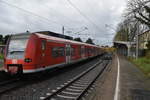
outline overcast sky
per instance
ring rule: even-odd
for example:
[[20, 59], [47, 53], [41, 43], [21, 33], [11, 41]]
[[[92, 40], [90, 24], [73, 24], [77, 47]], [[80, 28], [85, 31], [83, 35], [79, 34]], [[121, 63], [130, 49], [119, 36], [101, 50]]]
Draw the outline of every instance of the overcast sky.
[[[0, 0], [0, 33], [5, 35], [6, 34], [12, 34], [17, 33], [24, 32], [27, 30], [31, 31], [29, 32], [42, 31], [51, 31], [55, 32], [62, 33], [62, 26], [66, 27], [65, 28], [65, 34], [70, 35], [76, 37], [80, 37], [84, 40], [90, 37], [97, 43], [102, 45], [103, 44], [107, 44], [112, 41], [114, 34], [114, 30], [116, 27], [117, 23], [119, 23], [122, 17], [122, 14], [124, 10], [126, 5], [126, 1], [124, 0]], [[79, 35], [75, 35], [72, 33], [80, 32], [78, 31], [82, 31]], [[106, 27], [106, 24], [110, 25], [112, 27]], [[89, 29], [85, 29], [86, 26]], [[68, 32], [73, 32], [71, 33]]]

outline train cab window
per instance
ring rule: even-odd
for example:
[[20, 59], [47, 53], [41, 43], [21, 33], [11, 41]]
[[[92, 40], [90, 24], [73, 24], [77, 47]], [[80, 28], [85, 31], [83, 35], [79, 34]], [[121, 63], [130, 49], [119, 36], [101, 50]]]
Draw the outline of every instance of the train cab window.
[[52, 48], [52, 57], [58, 57], [59, 55], [58, 48], [56, 47], [54, 48]]
[[28, 35], [15, 35], [11, 36], [8, 46], [7, 57], [13, 59], [23, 59], [24, 58], [24, 54], [27, 46], [28, 40], [30, 35], [26, 34]]
[[60, 56], [64, 56], [64, 47], [60, 47], [59, 50], [59, 54]]

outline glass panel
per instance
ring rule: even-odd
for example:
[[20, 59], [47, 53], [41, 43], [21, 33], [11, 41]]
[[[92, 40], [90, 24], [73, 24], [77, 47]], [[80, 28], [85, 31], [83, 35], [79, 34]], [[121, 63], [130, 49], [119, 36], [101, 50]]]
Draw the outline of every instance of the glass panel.
[[45, 50], [46, 48], [46, 41], [42, 40], [42, 50]]
[[26, 38], [22, 38], [18, 39], [20, 38], [15, 39], [11, 38], [8, 48], [8, 53], [7, 57], [13, 59], [20, 59], [24, 58], [24, 53], [26, 48], [27, 42], [28, 39]]
[[75, 56], [75, 48], [71, 48], [71, 56]]
[[59, 48], [60, 52], [60, 56], [64, 56], [64, 47], [61, 47]]
[[70, 56], [70, 47], [66, 47], [66, 56]]
[[52, 48], [52, 56], [54, 57], [58, 57], [59, 56], [58, 52], [58, 48], [57, 47], [53, 47], [55, 48]]

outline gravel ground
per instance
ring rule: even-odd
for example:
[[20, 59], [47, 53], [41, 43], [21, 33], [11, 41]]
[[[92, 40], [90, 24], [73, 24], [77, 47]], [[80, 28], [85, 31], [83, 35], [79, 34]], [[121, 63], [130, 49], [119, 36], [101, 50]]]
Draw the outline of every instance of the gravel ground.
[[2, 65], [3, 67], [3, 60], [0, 60], [0, 82], [8, 80], [11, 78], [13, 77], [8, 76], [4, 71]]
[[89, 62], [85, 64], [78, 67], [73, 65], [72, 66], [76, 68], [71, 68], [69, 69], [70, 66], [69, 66], [66, 68], [60, 69], [52, 73], [56, 73], [54, 75], [50, 74], [49, 79], [43, 81], [44, 80], [40, 79], [43, 80], [40, 82], [39, 82], [25, 86], [21, 88], [10, 92], [5, 94], [0, 97], [0, 100], [39, 100], [40, 97], [44, 95], [45, 95], [46, 92], [50, 92], [54, 89], [59, 86], [63, 83], [70, 79], [71, 79], [77, 75], [90, 67], [95, 63], [101, 59], [97, 58], [96, 59]]
[[116, 63], [117, 65], [116, 61], [116, 57], [114, 56], [112, 61], [108, 66], [108, 67], [101, 77], [99, 77], [95, 84], [95, 88], [91, 91], [91, 95], [90, 93], [89, 96], [86, 97], [86, 100], [113, 100], [115, 88], [116, 80], [116, 71], [117, 73], [116, 66], [117, 66]]
[[[81, 82], [85, 82], [86, 83], [87, 81], [90, 82], [93, 81], [100, 72], [108, 62], [108, 61], [104, 61], [103, 63], [100, 64], [90, 71], [90, 72], [87, 73], [85, 76], [82, 77], [82, 76], [80, 80]], [[54, 100], [66, 100], [66, 98], [61, 98], [61, 97], [55, 96], [52, 100], [54, 99]], [[60, 93], [60, 95], [72, 96], [64, 93]], [[63, 91], [68, 91], [68, 90], [63, 90]], [[75, 95], [72, 95], [74, 97]], [[78, 94], [79, 92], [77, 92]], [[72, 91], [72, 92], [74, 92]], [[77, 96], [77, 95], [76, 95]]]

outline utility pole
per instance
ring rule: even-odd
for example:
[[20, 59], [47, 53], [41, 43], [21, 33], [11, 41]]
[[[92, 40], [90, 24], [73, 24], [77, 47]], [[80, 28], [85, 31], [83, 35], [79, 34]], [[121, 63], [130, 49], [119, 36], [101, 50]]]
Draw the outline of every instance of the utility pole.
[[63, 25], [62, 29], [62, 33], [64, 36], [64, 30], [65, 30]]
[[[133, 56], [132, 54], [131, 56], [131, 50], [132, 44], [131, 43], [132, 39], [131, 41], [131, 35], [129, 37], [129, 44], [127, 45], [128, 49], [127, 53], [128, 57]], [[128, 28], [129, 28], [129, 33], [131, 34], [131, 31], [130, 24]]]

